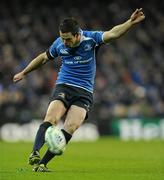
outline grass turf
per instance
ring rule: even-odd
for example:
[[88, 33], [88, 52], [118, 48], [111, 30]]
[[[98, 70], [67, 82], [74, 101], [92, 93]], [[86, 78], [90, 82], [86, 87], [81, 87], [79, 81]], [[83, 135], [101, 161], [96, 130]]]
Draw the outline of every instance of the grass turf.
[[[46, 179], [69, 180], [164, 180], [164, 141], [155, 141], [145, 142], [141, 141], [137, 142], [124, 142], [117, 139], [111, 138], [102, 138], [95, 142], [86, 142], [70, 143], [65, 152], [63, 156], [57, 157], [50, 162], [48, 166], [54, 172], [46, 173], [40, 173], [32, 172], [30, 166], [26, 163], [33, 144], [20, 142], [21, 143], [10, 143], [0, 142], [0, 180], [35, 180], [37, 179], [42, 180]], [[42, 155], [45, 148], [43, 148]]]

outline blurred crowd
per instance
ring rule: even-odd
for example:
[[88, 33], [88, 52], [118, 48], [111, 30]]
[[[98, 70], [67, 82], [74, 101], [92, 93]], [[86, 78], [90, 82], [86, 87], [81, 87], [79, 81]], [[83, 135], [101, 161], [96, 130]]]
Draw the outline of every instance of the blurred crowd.
[[148, 1], [150, 2], [143, 1], [140, 5], [137, 0], [130, 0], [124, 1], [120, 0], [100, 1], [96, 0], [84, 1], [79, 0], [73, 1], [68, 1], [64, 0], [56, 2], [52, 0], [42, 1], [27, 1], [23, 0], [5, 1], [0, 1], [0, 120], [1, 124], [7, 122], [15, 122], [24, 123], [36, 119], [43, 119], [60, 65], [60, 59], [56, 59], [55, 63], [50, 63], [30, 74], [21, 82], [14, 84], [12, 82], [13, 75], [21, 70], [36, 56], [47, 49], [58, 35], [58, 26], [61, 19], [70, 16], [74, 16], [80, 23], [82, 29], [95, 30], [108, 30], [114, 26], [127, 20], [135, 9], [139, 7], [143, 7], [146, 17], [145, 21], [135, 27], [124, 36], [108, 45], [103, 45], [100, 49], [97, 55], [97, 70], [94, 97], [94, 106], [88, 121], [93, 121], [98, 124], [111, 118], [118, 117], [164, 117], [164, 27], [164, 6], [162, 1]]

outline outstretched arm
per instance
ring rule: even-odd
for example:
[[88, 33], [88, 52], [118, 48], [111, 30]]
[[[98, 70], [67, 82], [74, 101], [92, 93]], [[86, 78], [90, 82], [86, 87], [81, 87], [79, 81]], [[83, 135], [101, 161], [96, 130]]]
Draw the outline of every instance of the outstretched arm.
[[131, 16], [129, 20], [128, 20], [122, 24], [118, 25], [114, 27], [110, 30], [109, 31], [105, 31], [103, 37], [104, 42], [107, 43], [111, 40], [116, 39], [123, 35], [124, 34], [134, 25], [144, 20], [145, 18], [145, 16], [142, 10], [142, 8], [138, 9], [136, 9]]
[[44, 64], [49, 60], [46, 53], [44, 53], [46, 52], [42, 53], [39, 55], [28, 64], [26, 68], [17, 74], [13, 77], [13, 82], [15, 83], [21, 80], [25, 77], [25, 75], [38, 68]]

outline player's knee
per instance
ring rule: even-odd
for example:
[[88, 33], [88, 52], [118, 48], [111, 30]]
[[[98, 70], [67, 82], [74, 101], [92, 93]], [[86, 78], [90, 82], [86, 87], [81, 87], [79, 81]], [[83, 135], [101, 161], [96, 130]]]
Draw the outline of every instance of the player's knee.
[[54, 125], [58, 125], [57, 124], [60, 119], [60, 118], [51, 114], [47, 114], [44, 121], [47, 121]]

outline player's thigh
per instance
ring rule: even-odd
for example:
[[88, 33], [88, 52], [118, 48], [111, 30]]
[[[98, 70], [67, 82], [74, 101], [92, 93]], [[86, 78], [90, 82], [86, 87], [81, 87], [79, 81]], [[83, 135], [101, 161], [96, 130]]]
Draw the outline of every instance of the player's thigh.
[[69, 109], [67, 113], [67, 114], [64, 125], [64, 129], [70, 133], [71, 134], [73, 134], [76, 129], [78, 129], [83, 122], [86, 116], [87, 111], [83, 108], [75, 105], [72, 105]]
[[67, 109], [65, 108], [67, 107], [65, 107], [63, 102], [59, 100], [55, 100], [50, 103], [48, 108], [47, 111], [44, 121], [47, 121], [52, 123], [53, 124], [57, 124], [58, 122], [62, 117], [65, 113]]

